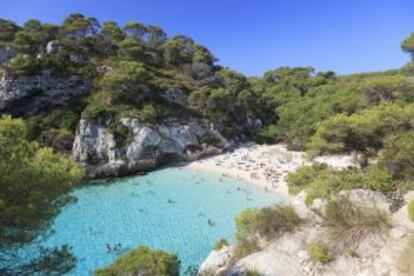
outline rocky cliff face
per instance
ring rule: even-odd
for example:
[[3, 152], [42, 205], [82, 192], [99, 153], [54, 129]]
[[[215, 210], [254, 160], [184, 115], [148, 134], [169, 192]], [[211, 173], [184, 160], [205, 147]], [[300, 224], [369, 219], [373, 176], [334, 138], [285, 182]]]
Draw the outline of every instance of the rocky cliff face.
[[119, 123], [128, 129], [128, 133], [123, 142], [116, 139], [111, 131], [112, 121], [81, 119], [73, 147], [73, 156], [77, 161], [85, 164], [90, 177], [98, 177], [119, 176], [153, 168], [174, 161], [183, 161], [196, 159], [206, 155], [215, 154], [231, 147], [231, 145], [214, 127], [194, 118], [184, 120], [170, 119], [154, 126], [148, 126], [141, 123], [136, 119], [122, 118]]
[[53, 75], [47, 69], [36, 75], [14, 77], [6, 70], [0, 69], [0, 114], [9, 113], [15, 115], [33, 115], [37, 113], [41, 110], [47, 107], [67, 104], [72, 98], [89, 92], [91, 88], [91, 82], [86, 78], [76, 75], [65, 77]]
[[[219, 250], [212, 251], [200, 268], [199, 275], [228, 275], [232, 276], [243, 275], [248, 271], [255, 271], [261, 275], [268, 276], [298, 276], [307, 275], [342, 276], [355, 275], [360, 276], [413, 275], [412, 270], [408, 271], [402, 260], [410, 260], [411, 256], [404, 257], [408, 248], [412, 248], [412, 242], [414, 238], [414, 223], [408, 219], [407, 205], [405, 205], [396, 212], [390, 213], [390, 203], [381, 193], [358, 189], [340, 193], [349, 197], [352, 202], [360, 206], [372, 205], [379, 209], [390, 217], [390, 225], [385, 231], [371, 234], [364, 237], [351, 247], [353, 254], [342, 253], [343, 241], [331, 240], [329, 230], [321, 215], [324, 208], [323, 199], [309, 207], [304, 202], [306, 190], [291, 199], [291, 203], [301, 218], [307, 223], [294, 232], [287, 232], [278, 238], [263, 245], [260, 250], [241, 259], [236, 261], [232, 258], [234, 254], [234, 246], [226, 246]], [[325, 264], [313, 261], [308, 253], [308, 244], [316, 239], [339, 250], [333, 261]], [[414, 199], [414, 192], [409, 192], [405, 197], [405, 203]]]

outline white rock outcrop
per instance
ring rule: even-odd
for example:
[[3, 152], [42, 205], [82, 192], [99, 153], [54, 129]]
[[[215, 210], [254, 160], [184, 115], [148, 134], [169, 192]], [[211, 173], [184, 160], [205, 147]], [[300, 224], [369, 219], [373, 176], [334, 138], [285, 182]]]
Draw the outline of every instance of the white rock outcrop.
[[264, 276], [284, 276], [288, 275], [295, 276], [302, 276], [303, 274], [300, 269], [300, 264], [298, 259], [293, 258], [286, 254], [286, 253], [274, 250], [270, 250], [268, 251], [261, 251], [250, 255], [237, 262], [235, 266], [231, 269], [228, 275], [243, 275], [243, 272], [248, 271], [255, 271], [259, 273]]
[[[208, 267], [210, 275], [243, 275], [248, 271], [253, 271], [266, 276], [292, 276], [297, 275], [312, 276], [316, 275], [321, 276], [409, 276], [414, 275], [407, 271], [407, 264], [401, 265], [402, 258], [406, 262], [412, 262], [412, 256], [406, 256], [409, 247], [414, 239], [414, 223], [407, 218], [407, 209], [406, 205], [394, 213], [390, 213], [390, 204], [382, 194], [368, 190], [357, 189], [340, 193], [347, 196], [355, 204], [363, 206], [375, 206], [380, 209], [390, 217], [390, 227], [379, 232], [373, 232], [368, 235], [363, 235], [356, 243], [352, 244], [353, 256], [347, 253], [349, 244], [345, 244], [340, 240], [335, 240], [330, 234], [330, 228], [323, 221], [322, 213], [326, 203], [322, 200], [309, 208], [303, 203], [307, 193], [302, 192], [293, 198], [291, 203], [296, 209], [300, 217], [306, 219], [305, 223], [293, 232], [283, 234], [279, 237], [261, 246], [261, 250], [245, 257], [232, 264], [225, 272], [214, 270], [215, 266], [202, 266], [200, 270], [201, 274], [208, 270], [202, 270]], [[334, 258], [331, 262], [324, 264], [312, 261], [307, 252], [309, 244], [316, 241], [320, 241], [327, 245]], [[211, 254], [203, 264], [216, 263], [221, 263], [220, 254]], [[414, 199], [414, 192], [410, 192], [405, 197], [406, 201]], [[226, 261], [232, 257], [226, 256]]]
[[[183, 161], [190, 160], [213, 153], [218, 153], [222, 150], [228, 148], [232, 145], [211, 126], [205, 124], [196, 119], [179, 120], [175, 119], [171, 119], [161, 124], [150, 126], [145, 125], [139, 122], [139, 120], [131, 118], [123, 118], [117, 123], [122, 123], [128, 130], [128, 135], [124, 144], [117, 144], [116, 140], [110, 129], [110, 121], [101, 121], [81, 119], [73, 147], [73, 155], [76, 160], [85, 164], [90, 175], [96, 177], [113, 175], [117, 176], [155, 167], [155, 166], [173, 161]], [[204, 136], [214, 137], [215, 145], [208, 145], [202, 142]]]
[[200, 269], [201, 275], [204, 274], [214, 273], [217, 274], [225, 273], [229, 268], [230, 263], [232, 255], [233, 247], [231, 246], [225, 246], [219, 250], [213, 250], [205, 261], [201, 264]]
[[318, 156], [312, 160], [316, 163], [325, 164], [334, 169], [345, 169], [349, 167], [359, 167], [359, 166], [358, 162], [354, 156], [350, 155], [325, 155], [323, 156]]

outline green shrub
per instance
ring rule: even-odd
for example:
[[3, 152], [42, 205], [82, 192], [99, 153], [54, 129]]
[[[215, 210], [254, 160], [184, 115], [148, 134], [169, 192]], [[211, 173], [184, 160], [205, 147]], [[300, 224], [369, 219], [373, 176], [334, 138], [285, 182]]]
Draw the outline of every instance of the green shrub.
[[289, 190], [290, 193], [294, 195], [298, 194], [301, 190], [306, 189], [312, 181], [313, 181], [320, 175], [322, 171], [324, 171], [328, 168], [324, 165], [313, 164], [312, 166], [303, 166], [298, 169], [294, 172], [289, 173], [288, 176], [287, 182]]
[[261, 129], [260, 131], [255, 138], [256, 141], [260, 143], [273, 143], [277, 141], [280, 134], [279, 135], [280, 130], [277, 126], [272, 124]]
[[406, 132], [393, 134], [386, 138], [384, 144], [384, 150], [381, 155], [379, 159], [379, 163], [384, 166], [393, 177], [397, 179], [404, 180], [414, 180], [414, 169], [413, 171], [414, 163], [414, 131], [409, 131], [411, 132]]
[[353, 258], [359, 258], [359, 256], [357, 252], [353, 249], [351, 247], [347, 247], [349, 248], [346, 248], [344, 253], [349, 256]]
[[375, 164], [370, 166], [364, 171], [354, 168], [338, 171], [323, 165], [304, 166], [299, 168], [298, 170], [288, 175], [288, 186], [291, 193], [296, 194], [303, 189], [307, 189], [307, 197], [305, 201], [308, 206], [312, 204], [313, 200], [317, 198], [323, 198], [328, 199], [343, 190], [349, 190], [359, 188], [365, 188], [370, 189], [384, 193], [389, 193], [404, 185], [408, 186], [407, 183], [400, 183], [394, 180], [384, 167]]
[[271, 239], [276, 238], [279, 234], [293, 231], [301, 222], [301, 220], [297, 214], [293, 206], [287, 205], [282, 205], [275, 207], [267, 207], [263, 208], [257, 216], [257, 221], [255, 226], [257, 233], [261, 236]]
[[85, 109], [82, 114], [82, 117], [86, 119], [95, 119], [106, 116], [109, 113], [108, 108], [107, 106], [98, 102], [93, 102], [95, 103], [90, 103]]
[[313, 155], [328, 153], [337, 153], [357, 151], [366, 154], [370, 151], [382, 149], [384, 138], [393, 133], [402, 129], [412, 129], [414, 126], [414, 122], [412, 119], [414, 116], [414, 104], [401, 105], [395, 104], [381, 104], [363, 112], [351, 115], [341, 114], [337, 115], [326, 120], [319, 124], [316, 132], [308, 146]]
[[412, 200], [408, 203], [407, 207], [408, 211], [408, 215], [412, 222], [413, 221], [414, 223], [414, 200]]
[[148, 85], [152, 77], [150, 72], [143, 63], [132, 61], [120, 61], [114, 69], [104, 75], [100, 83], [103, 90], [109, 94], [111, 98], [111, 102], [117, 104], [140, 104], [144, 98], [146, 93], [149, 89]]
[[215, 250], [219, 250], [226, 246], [229, 246], [229, 244], [227, 240], [225, 239], [221, 239], [215, 244], [214, 249]]
[[333, 257], [329, 252], [328, 248], [321, 242], [312, 242], [308, 247], [308, 253], [310, 257], [313, 261], [323, 263], [327, 263], [331, 262], [334, 258]]
[[372, 233], [380, 233], [389, 228], [390, 224], [388, 215], [384, 211], [379, 209], [374, 205], [367, 202], [366, 206], [360, 206], [353, 203], [346, 196], [342, 196], [329, 201], [325, 207], [325, 212], [324, 216], [326, 224], [330, 227], [331, 234], [334, 239], [342, 242], [347, 245], [352, 245]]
[[285, 205], [281, 205], [274, 207], [266, 207], [261, 209], [251, 208], [244, 210], [236, 219], [237, 238], [248, 237], [257, 234], [269, 239], [275, 238], [279, 234], [292, 231], [301, 223], [301, 219], [298, 216], [293, 206]]
[[145, 246], [141, 246], [134, 250], [121, 256], [112, 264], [105, 268], [96, 270], [94, 275], [101, 276], [128, 275], [143, 275], [166, 276], [179, 276], [180, 272], [180, 262], [177, 256], [160, 250], [152, 250]]
[[75, 130], [80, 118], [80, 115], [74, 112], [70, 111], [67, 112], [66, 111], [60, 122], [60, 128], [67, 130], [74, 133], [74, 129]]
[[238, 260], [244, 257], [260, 250], [260, 248], [258, 244], [257, 238], [253, 236], [249, 236], [251, 237], [244, 237], [238, 238], [238, 240], [235, 246], [233, 258], [236, 260]]
[[235, 249], [235, 257], [240, 258], [259, 250], [260, 249], [257, 242], [257, 235], [268, 239], [272, 239], [285, 232], [293, 231], [301, 222], [301, 220], [292, 206], [280, 205], [282, 206], [268, 207], [260, 209], [254, 208], [249, 208], [245, 210], [236, 217], [236, 233], [237, 241]]
[[253, 235], [256, 230], [257, 224], [258, 216], [260, 212], [260, 209], [256, 208], [248, 208], [244, 210], [235, 218], [236, 224], [236, 234], [237, 240], [239, 240], [247, 236]]
[[156, 122], [157, 116], [157, 111], [154, 106], [150, 104], [145, 104], [147, 105], [144, 105], [140, 112], [140, 118], [143, 122], [154, 123]]
[[39, 71], [39, 65], [36, 59], [29, 56], [19, 54], [14, 58], [10, 61], [10, 67], [12, 74], [17, 76], [24, 75], [28, 75], [33, 74]]
[[364, 187], [377, 191], [384, 193], [389, 193], [395, 190], [398, 186], [396, 181], [394, 181], [392, 176], [388, 173], [387, 169], [381, 166], [377, 165], [371, 165], [366, 171], [363, 176], [363, 180]]
[[307, 189], [307, 196], [305, 202], [308, 206], [312, 204], [313, 200], [317, 198], [323, 198], [328, 199], [333, 195], [343, 190], [348, 190], [356, 188], [364, 187], [364, 183], [365, 181], [363, 173], [354, 168], [340, 171], [334, 170], [324, 165], [315, 164], [311, 166], [302, 166], [295, 172], [288, 174], [288, 186], [291, 193], [295, 194], [304, 189]]
[[210, 134], [206, 134], [208, 135], [205, 135], [201, 137], [200, 136], [200, 141], [201, 143], [205, 143], [211, 145], [218, 145], [221, 141], [217, 136]]

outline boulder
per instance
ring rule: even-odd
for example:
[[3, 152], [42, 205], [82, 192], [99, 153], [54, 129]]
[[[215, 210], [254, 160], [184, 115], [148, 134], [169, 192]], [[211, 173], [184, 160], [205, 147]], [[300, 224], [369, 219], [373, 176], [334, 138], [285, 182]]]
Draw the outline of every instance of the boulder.
[[58, 40], [55, 40], [48, 42], [46, 49], [46, 53], [49, 54], [55, 54], [60, 50], [61, 46], [61, 45]]
[[206, 260], [202, 263], [199, 269], [199, 275], [221, 275], [226, 272], [229, 268], [234, 248], [231, 246], [225, 246], [219, 250], [213, 250], [209, 255]]
[[254, 253], [244, 258], [237, 262], [235, 266], [231, 269], [228, 275], [235, 276], [242, 275], [247, 271], [253, 271], [257, 272], [261, 275], [266, 276], [287, 276], [285, 275], [295, 276], [304, 275], [300, 268], [301, 265], [297, 258], [292, 257], [285, 253], [278, 251], [272, 250]]

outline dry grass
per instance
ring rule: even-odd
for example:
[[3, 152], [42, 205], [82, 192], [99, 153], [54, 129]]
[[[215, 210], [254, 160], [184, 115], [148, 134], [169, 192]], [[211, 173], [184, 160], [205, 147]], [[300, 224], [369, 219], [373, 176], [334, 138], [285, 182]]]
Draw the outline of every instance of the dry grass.
[[354, 204], [346, 197], [340, 197], [336, 199], [329, 201], [325, 209], [325, 220], [330, 229], [330, 234], [334, 240], [342, 243], [344, 247], [349, 247], [371, 234], [379, 234], [389, 229], [390, 225], [388, 214], [382, 210], [379, 209], [374, 206], [361, 207]]
[[259, 235], [268, 239], [272, 239], [277, 238], [281, 234], [294, 231], [295, 228], [300, 225], [302, 221], [297, 214], [293, 206], [289, 205], [281, 205], [276, 207], [267, 207], [262, 209], [258, 215], [255, 229]]

